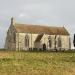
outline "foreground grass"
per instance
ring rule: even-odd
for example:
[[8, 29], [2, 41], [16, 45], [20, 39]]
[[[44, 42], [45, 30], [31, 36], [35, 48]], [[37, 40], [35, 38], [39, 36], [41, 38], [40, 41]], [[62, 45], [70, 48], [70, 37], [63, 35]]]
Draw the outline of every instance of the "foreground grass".
[[60, 52], [24, 52], [8, 51], [0, 51], [0, 75], [75, 75], [75, 53], [70, 53], [66, 52], [68, 53]]

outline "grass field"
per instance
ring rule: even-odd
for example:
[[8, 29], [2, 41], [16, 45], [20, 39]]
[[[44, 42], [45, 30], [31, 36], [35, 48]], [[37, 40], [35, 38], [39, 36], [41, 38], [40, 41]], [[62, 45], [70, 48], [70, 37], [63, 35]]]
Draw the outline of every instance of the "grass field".
[[64, 53], [65, 52], [24, 52], [8, 51], [0, 51], [0, 75], [75, 75], [75, 53], [71, 52], [72, 53], [68, 52]]

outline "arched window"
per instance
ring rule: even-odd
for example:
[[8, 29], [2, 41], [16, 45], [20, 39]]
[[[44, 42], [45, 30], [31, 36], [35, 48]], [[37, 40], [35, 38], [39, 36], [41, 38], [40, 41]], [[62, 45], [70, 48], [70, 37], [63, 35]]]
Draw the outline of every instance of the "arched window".
[[14, 44], [16, 41], [16, 33], [14, 31], [13, 36]]
[[58, 47], [60, 47], [60, 49], [62, 45], [61, 44], [61, 39], [59, 35], [58, 40]]
[[25, 37], [25, 47], [29, 47], [29, 36], [27, 34]]
[[50, 35], [48, 38], [48, 42], [50, 49], [52, 45], [51, 37]]

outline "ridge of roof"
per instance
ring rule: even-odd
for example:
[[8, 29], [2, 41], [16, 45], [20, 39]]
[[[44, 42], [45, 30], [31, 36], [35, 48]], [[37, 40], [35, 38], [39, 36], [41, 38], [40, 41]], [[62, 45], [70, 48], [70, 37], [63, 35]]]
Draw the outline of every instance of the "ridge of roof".
[[[57, 28], [60, 27], [60, 28], [63, 28], [62, 26], [49, 26], [49, 25], [40, 25], [40, 24], [23, 24], [23, 23], [15, 23], [15, 25], [40, 26], [40, 27], [53, 27], [54, 28], [54, 27], [56, 28], [57, 27]], [[64, 28], [65, 28], [65, 27]]]

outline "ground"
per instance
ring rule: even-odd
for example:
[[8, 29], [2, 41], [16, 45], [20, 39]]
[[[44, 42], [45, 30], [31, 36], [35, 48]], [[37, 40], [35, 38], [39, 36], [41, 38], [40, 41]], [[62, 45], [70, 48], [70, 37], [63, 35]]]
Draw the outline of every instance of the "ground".
[[0, 75], [75, 75], [75, 52], [24, 52], [8, 51], [0, 51]]

